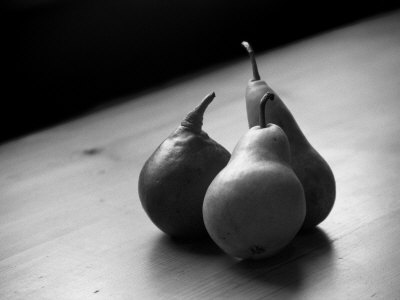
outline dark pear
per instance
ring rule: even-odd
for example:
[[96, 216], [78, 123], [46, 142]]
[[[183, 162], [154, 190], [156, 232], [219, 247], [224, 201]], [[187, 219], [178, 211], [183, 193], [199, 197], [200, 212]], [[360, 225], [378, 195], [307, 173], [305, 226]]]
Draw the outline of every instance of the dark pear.
[[180, 126], [163, 141], [145, 163], [140, 173], [138, 185], [140, 201], [148, 216], [157, 227], [170, 236], [184, 238], [194, 238], [207, 235], [202, 216], [202, 205], [207, 188], [219, 171], [226, 165], [230, 158], [230, 153], [222, 146], [210, 137], [202, 129], [203, 113], [216, 95], [212, 93], [205, 97], [201, 103], [182, 121]]

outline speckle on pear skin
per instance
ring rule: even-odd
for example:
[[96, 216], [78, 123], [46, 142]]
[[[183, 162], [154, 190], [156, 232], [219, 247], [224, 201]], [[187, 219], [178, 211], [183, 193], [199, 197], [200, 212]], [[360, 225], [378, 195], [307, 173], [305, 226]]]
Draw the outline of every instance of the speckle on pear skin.
[[252, 254], [255, 255], [261, 254], [265, 252], [265, 251], [264, 247], [256, 245], [253, 246], [249, 248], [251, 249], [249, 249]]

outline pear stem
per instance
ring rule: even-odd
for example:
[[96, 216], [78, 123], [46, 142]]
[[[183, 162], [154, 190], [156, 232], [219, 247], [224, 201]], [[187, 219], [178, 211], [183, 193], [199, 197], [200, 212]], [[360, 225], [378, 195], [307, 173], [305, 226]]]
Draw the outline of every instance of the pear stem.
[[193, 131], [198, 133], [201, 132], [203, 123], [203, 116], [206, 109], [215, 97], [215, 93], [213, 92], [204, 97], [200, 104], [193, 109], [190, 113], [188, 113], [184, 120], [181, 122], [181, 126], [185, 127]]
[[267, 101], [269, 100], [273, 101], [274, 99], [274, 95], [275, 94], [267, 92], [269, 93], [264, 94], [260, 101], [259, 121], [260, 128], [266, 128], [266, 124], [265, 109]]
[[260, 80], [260, 77], [257, 64], [256, 61], [254, 52], [252, 48], [248, 42], [244, 41], [241, 44], [247, 51], [249, 55], [251, 61], [253, 74], [253, 81]]

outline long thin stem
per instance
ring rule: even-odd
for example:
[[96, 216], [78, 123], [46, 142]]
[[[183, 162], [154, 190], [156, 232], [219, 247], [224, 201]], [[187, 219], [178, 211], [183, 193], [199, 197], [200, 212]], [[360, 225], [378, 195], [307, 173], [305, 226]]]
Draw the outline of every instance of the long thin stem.
[[269, 92], [265, 94], [264, 95], [260, 101], [259, 120], [260, 129], [261, 128], [265, 128], [266, 126], [265, 108], [266, 106], [267, 101], [269, 100], [273, 101], [274, 99], [274, 94]]
[[256, 61], [254, 52], [252, 48], [248, 42], [244, 41], [241, 44], [247, 51], [249, 55], [251, 61], [253, 74], [253, 80], [260, 80], [260, 77], [257, 64]]
[[185, 118], [181, 123], [181, 127], [182, 126], [186, 127], [196, 132], [200, 132], [202, 130], [203, 120], [203, 116], [206, 109], [215, 97], [215, 93], [213, 92], [204, 97], [200, 104], [193, 109]]

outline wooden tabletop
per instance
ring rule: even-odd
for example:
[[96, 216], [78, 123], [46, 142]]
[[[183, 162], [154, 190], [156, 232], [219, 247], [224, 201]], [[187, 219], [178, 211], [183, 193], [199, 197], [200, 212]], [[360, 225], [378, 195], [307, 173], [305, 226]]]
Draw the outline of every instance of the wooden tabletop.
[[400, 299], [400, 10], [339, 29], [266, 53], [258, 53], [260, 74], [281, 96], [294, 115], [308, 139], [330, 164], [337, 180], [337, 196], [334, 208], [329, 216], [315, 231], [298, 236], [289, 247], [275, 257], [262, 261], [239, 261], [229, 257], [210, 242], [177, 242], [168, 238], [151, 223], [141, 206], [137, 190], [138, 175], [144, 162], [163, 139], [178, 126], [181, 120], [208, 92], [215, 91], [217, 96], [205, 114], [204, 131], [231, 151], [237, 141], [247, 130], [244, 96], [244, 90], [251, 73], [247, 56], [243, 53], [243, 59], [176, 81], [144, 94], [132, 96], [126, 101], [61, 125], [0, 146], [0, 299], [275, 299]]

